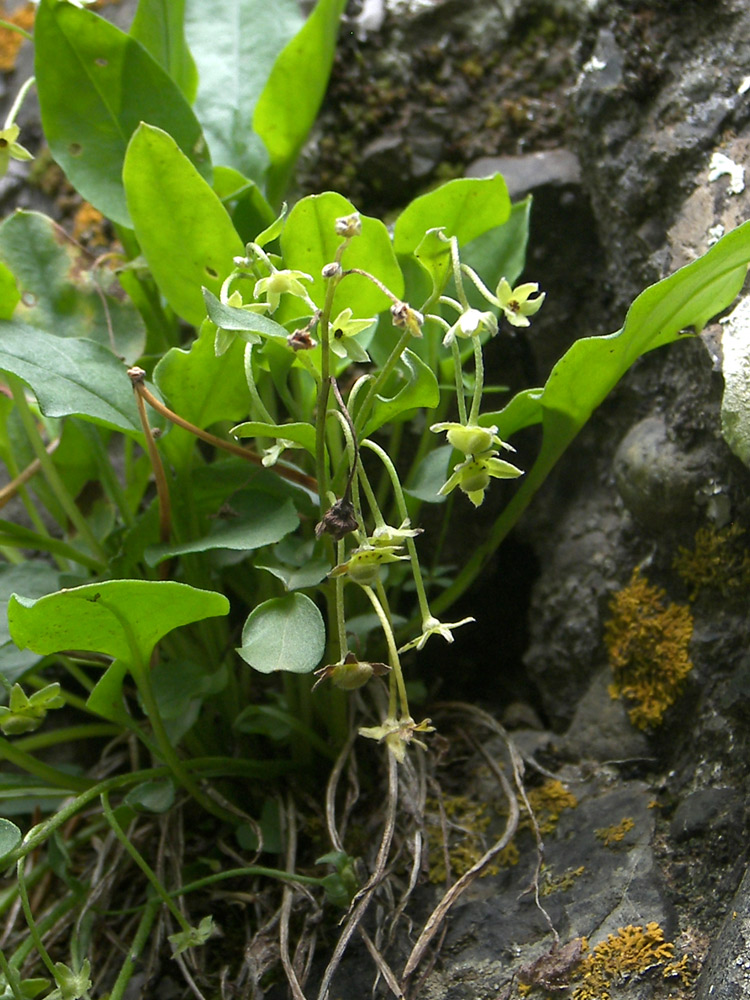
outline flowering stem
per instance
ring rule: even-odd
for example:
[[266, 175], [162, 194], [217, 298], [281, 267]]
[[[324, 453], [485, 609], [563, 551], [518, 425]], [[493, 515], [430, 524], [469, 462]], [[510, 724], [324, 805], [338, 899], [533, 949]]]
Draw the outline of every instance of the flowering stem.
[[327, 285], [325, 301], [319, 320], [319, 327], [321, 350], [321, 380], [318, 394], [316, 420], [316, 469], [321, 517], [325, 514], [329, 503], [327, 494], [328, 472], [326, 457], [326, 442], [325, 437], [327, 412], [330, 389], [330, 361], [329, 320], [334, 296], [340, 274], [330, 278]]
[[471, 409], [468, 423], [474, 425], [478, 422], [484, 379], [483, 352], [480, 337], [476, 335], [472, 338], [473, 342], [475, 366], [474, 371], [474, 389]]
[[370, 586], [364, 584], [362, 587], [371, 603], [380, 621], [386, 640], [392, 673], [390, 687], [388, 716], [395, 719], [399, 702], [400, 700], [403, 715], [409, 716], [408, 701], [399, 656], [391, 623], [379, 598]]
[[[25, 98], [30, 89], [35, 83], [35, 77], [31, 76], [21, 87], [9, 111], [3, 128], [6, 129], [13, 125], [16, 117]], [[0, 25], [10, 28], [17, 31], [31, 41], [32, 35], [17, 26], [8, 24], [8, 22], [2, 21]]]
[[[391, 480], [395, 500], [400, 518], [404, 521], [408, 519], [408, 511], [399, 477], [395, 466], [387, 452], [377, 442], [366, 440], [363, 445], [376, 453], [383, 463]], [[416, 545], [412, 537], [406, 536], [405, 543], [411, 560], [412, 572], [416, 590], [421, 614], [423, 619], [431, 616], [423, 581]]]
[[455, 337], [451, 344], [452, 353], [454, 364], [454, 374], [456, 387], [459, 421], [460, 423], [465, 425], [467, 421], [466, 405], [464, 392], [461, 357], [459, 344]]
[[[346, 625], [344, 599], [344, 576], [334, 577], [334, 597], [337, 635], [339, 648], [339, 662], [343, 662], [348, 650], [348, 643], [346, 633]], [[336, 542], [337, 563], [342, 564], [345, 560], [345, 541], [341, 539]]]
[[462, 308], [462, 312], [469, 309], [469, 303], [463, 286], [458, 242], [457, 238], [454, 236], [450, 238], [450, 247], [453, 276], [456, 287], [456, 291]]

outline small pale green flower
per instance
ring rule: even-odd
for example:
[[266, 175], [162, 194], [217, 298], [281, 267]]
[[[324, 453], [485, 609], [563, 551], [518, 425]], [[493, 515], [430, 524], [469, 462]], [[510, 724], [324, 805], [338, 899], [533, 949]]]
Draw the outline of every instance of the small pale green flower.
[[10, 159], [15, 159], [21, 161], [28, 161], [33, 159], [33, 155], [24, 147], [16, 141], [20, 131], [19, 127], [15, 124], [11, 124], [4, 129], [0, 131], [0, 177], [5, 176], [9, 166]]
[[304, 272], [288, 269], [276, 270], [266, 277], [260, 279], [256, 282], [253, 295], [256, 299], [265, 294], [270, 312], [274, 312], [278, 306], [282, 294], [290, 294], [308, 300], [308, 293], [300, 281], [304, 280], [312, 282], [312, 277]]
[[475, 617], [467, 617], [455, 623], [443, 623], [431, 616], [424, 619], [422, 625], [423, 630], [420, 636], [399, 648], [398, 652], [402, 653], [415, 648], [419, 651], [423, 649], [428, 639], [433, 635], [441, 635], [449, 644], [454, 642], [453, 630], [465, 624], [475, 622]]
[[538, 312], [544, 301], [547, 293], [542, 293], [533, 298], [529, 298], [540, 289], [538, 283], [533, 282], [520, 285], [512, 289], [507, 280], [502, 277], [496, 289], [496, 303], [502, 310], [508, 322], [517, 327], [527, 327], [531, 324], [528, 318]]
[[516, 450], [497, 436], [498, 426], [483, 427], [475, 425], [446, 422], [431, 425], [430, 430], [436, 433], [446, 431], [448, 441], [453, 447], [467, 455], [474, 455], [489, 451], [495, 445], [510, 451]]
[[357, 341], [350, 339], [372, 326], [376, 322], [376, 318], [353, 319], [351, 309], [347, 307], [339, 313], [337, 317], [330, 323], [330, 344], [332, 352], [342, 359], [348, 357], [353, 361], [359, 363], [367, 363], [370, 359], [366, 352]]
[[54, 682], [35, 692], [29, 697], [25, 693], [19, 683], [15, 683], [11, 689], [8, 706], [0, 706], [0, 729], [6, 735], [16, 735], [31, 732], [37, 729], [45, 719], [47, 711], [63, 707], [66, 699], [60, 694], [60, 683]]
[[446, 334], [443, 340], [443, 346], [450, 346], [455, 338], [468, 338], [481, 335], [486, 329], [492, 337], [498, 333], [498, 324], [497, 319], [493, 313], [488, 311], [483, 312], [474, 308], [469, 308], [462, 314]]
[[263, 450], [262, 465], [265, 467], [273, 467], [286, 449], [301, 448], [302, 446], [291, 440], [280, 438], [277, 443]]
[[364, 586], [372, 586], [378, 579], [380, 566], [387, 563], [408, 560], [409, 556], [397, 554], [398, 545], [382, 545], [376, 548], [366, 545], [355, 550], [346, 562], [335, 567], [331, 572], [330, 576], [340, 576], [346, 574], [352, 581]]
[[492, 478], [504, 479], [515, 478], [523, 474], [521, 470], [506, 461], [496, 458], [497, 451], [489, 451], [484, 453], [471, 456], [454, 467], [454, 472], [437, 493], [445, 496], [458, 486], [468, 497], [475, 507], [480, 506], [483, 501], [485, 492]]
[[417, 725], [412, 718], [406, 716], [399, 719], [389, 717], [385, 719], [382, 725], [374, 727], [363, 727], [358, 730], [360, 735], [380, 742], [384, 741], [399, 763], [404, 762], [407, 745], [412, 742], [426, 750], [426, 745], [420, 740], [415, 737], [414, 733], [426, 733], [433, 732], [435, 728], [430, 725], [431, 719], [425, 719]]
[[383, 546], [396, 548], [400, 547], [404, 539], [415, 537], [422, 533], [424, 529], [418, 528], [411, 528], [409, 519], [407, 518], [401, 524], [398, 529], [388, 525], [383, 525], [375, 529], [372, 535], [367, 540], [369, 544], [378, 549]]

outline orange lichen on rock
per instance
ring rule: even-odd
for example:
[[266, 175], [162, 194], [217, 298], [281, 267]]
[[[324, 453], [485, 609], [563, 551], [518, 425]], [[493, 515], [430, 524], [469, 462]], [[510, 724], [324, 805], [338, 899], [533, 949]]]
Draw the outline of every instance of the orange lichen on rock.
[[649, 584], [636, 568], [629, 584], [614, 596], [610, 604], [611, 616], [605, 627], [605, 640], [614, 677], [609, 689], [612, 698], [623, 698], [632, 703], [628, 713], [632, 723], [643, 730], [659, 726], [667, 709], [676, 701], [685, 678], [692, 668], [688, 648], [693, 629], [693, 619], [688, 607], [667, 603], [665, 591]]
[[745, 593], [750, 584], [750, 552], [744, 540], [745, 529], [734, 523], [723, 528], [703, 527], [696, 532], [693, 549], [680, 547], [674, 561], [674, 566], [680, 576], [691, 588], [690, 599], [694, 600], [703, 589], [715, 589], [724, 595]]
[[[26, 39], [22, 34], [5, 27], [0, 27], [0, 72], [10, 73], [14, 70], [19, 49]], [[28, 3], [10, 13], [6, 9], [5, 3], [0, 0], [0, 18], [29, 32], [33, 27], [36, 8], [34, 4]]]
[[656, 968], [661, 969], [665, 978], [674, 975], [678, 963], [674, 963], [674, 944], [665, 941], [663, 931], [657, 922], [649, 922], [646, 927], [630, 925], [620, 928], [616, 935], [610, 934], [606, 940], [599, 943], [581, 960], [574, 977], [580, 980], [572, 995], [573, 1000], [611, 1000], [609, 989], [615, 981], [622, 982], [634, 975]]

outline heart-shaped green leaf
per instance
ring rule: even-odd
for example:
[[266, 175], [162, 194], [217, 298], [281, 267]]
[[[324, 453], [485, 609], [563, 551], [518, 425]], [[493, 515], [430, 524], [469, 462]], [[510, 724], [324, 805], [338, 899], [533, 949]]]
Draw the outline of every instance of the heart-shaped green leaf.
[[179, 626], [228, 613], [229, 601], [219, 593], [197, 589], [185, 584], [168, 581], [117, 580], [104, 581], [54, 593], [35, 600], [14, 594], [9, 601], [8, 618], [11, 637], [21, 649], [28, 648], [45, 655], [67, 649], [84, 649], [109, 655], [127, 663], [132, 670], [146, 669], [154, 647], [163, 636]]

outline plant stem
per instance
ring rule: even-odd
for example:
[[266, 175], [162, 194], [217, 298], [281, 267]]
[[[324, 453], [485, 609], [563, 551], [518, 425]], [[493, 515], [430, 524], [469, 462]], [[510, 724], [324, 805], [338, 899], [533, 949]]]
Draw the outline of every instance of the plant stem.
[[474, 426], [478, 421], [483, 388], [484, 378], [483, 352], [480, 337], [474, 335], [473, 341], [475, 366], [474, 369], [474, 389], [471, 409], [468, 422]]
[[0, 756], [22, 770], [39, 778], [47, 784], [75, 792], [83, 792], [91, 788], [93, 783], [87, 779], [68, 774], [38, 760], [18, 747], [0, 735]]
[[369, 586], [363, 584], [363, 589], [371, 603], [379, 620], [385, 636], [388, 650], [390, 665], [392, 669], [389, 698], [388, 716], [395, 719], [399, 700], [401, 704], [402, 715], [409, 716], [408, 701], [399, 656], [391, 623], [383, 605], [373, 589]]
[[462, 365], [458, 341], [455, 337], [451, 344], [452, 353], [454, 364], [454, 374], [456, 389], [459, 420], [460, 424], [466, 424], [467, 418], [465, 396], [463, 381]]
[[24, 859], [19, 859], [16, 868], [17, 878], [21, 903], [31, 938], [44, 964], [54, 979], [55, 977], [55, 967], [43, 943], [31, 909], [23, 871]]
[[128, 950], [126, 958], [109, 995], [109, 1000], [121, 1000], [132, 975], [135, 964], [148, 941], [151, 929], [159, 908], [159, 902], [152, 901], [146, 905], [133, 940]]
[[[35, 76], [30, 76], [21, 87], [9, 111], [5, 121], [4, 130], [13, 124], [23, 102], [30, 89], [35, 83]], [[5, 20], [0, 20], [0, 26], [20, 34], [28, 40], [33, 40], [33, 36], [28, 32], [19, 26]]]
[[355, 420], [356, 435], [361, 438], [365, 425], [375, 401], [376, 394], [383, 386], [392, 373], [413, 335], [410, 330], [405, 329], [391, 353], [377, 375], [370, 381], [365, 398]]
[[103, 809], [108, 822], [115, 835], [131, 858], [144, 874], [163, 903], [169, 910], [182, 930], [189, 933], [191, 929], [189, 924], [176, 905], [168, 892], [149, 865], [122, 829], [118, 822], [110, 805], [108, 793], [104, 791], [100, 797]]

